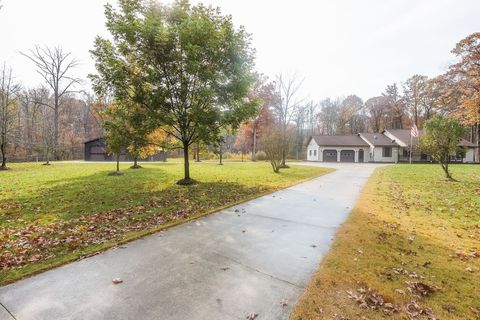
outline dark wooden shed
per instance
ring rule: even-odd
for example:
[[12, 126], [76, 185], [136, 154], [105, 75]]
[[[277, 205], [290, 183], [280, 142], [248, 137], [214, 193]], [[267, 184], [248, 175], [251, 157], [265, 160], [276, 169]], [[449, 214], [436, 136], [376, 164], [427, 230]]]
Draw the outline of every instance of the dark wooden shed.
[[[116, 160], [114, 156], [108, 153], [106, 146], [105, 139], [103, 138], [97, 138], [85, 142], [84, 155], [84, 161], [112, 161]], [[145, 159], [138, 159], [144, 161], [166, 161], [166, 152], [161, 152]], [[120, 161], [133, 161], [133, 157], [124, 150], [120, 155]]]

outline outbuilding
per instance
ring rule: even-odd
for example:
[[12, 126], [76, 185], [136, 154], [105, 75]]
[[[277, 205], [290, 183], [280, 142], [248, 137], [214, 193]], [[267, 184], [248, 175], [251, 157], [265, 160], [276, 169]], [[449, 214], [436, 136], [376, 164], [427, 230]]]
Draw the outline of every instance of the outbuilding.
[[[94, 139], [84, 142], [84, 161], [111, 161], [115, 160], [112, 154], [108, 152], [104, 137]], [[162, 151], [152, 156], [148, 157], [144, 159], [139, 159], [142, 161], [166, 161], [166, 153]], [[132, 156], [125, 150], [123, 150], [120, 155], [120, 161], [133, 161]]]

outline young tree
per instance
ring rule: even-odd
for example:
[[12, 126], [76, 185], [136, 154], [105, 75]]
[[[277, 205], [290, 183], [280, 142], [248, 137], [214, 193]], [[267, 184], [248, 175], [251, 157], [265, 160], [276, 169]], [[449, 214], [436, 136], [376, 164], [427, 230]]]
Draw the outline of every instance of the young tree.
[[166, 134], [164, 130], [157, 129], [147, 134], [141, 147], [137, 144], [135, 144], [130, 141], [130, 145], [127, 147], [128, 153], [132, 155], [134, 160], [134, 165], [130, 168], [141, 168], [137, 162], [139, 158], [144, 159], [157, 154], [165, 150], [179, 147], [171, 137]]
[[7, 148], [15, 122], [16, 121], [18, 104], [16, 95], [20, 91], [20, 87], [14, 80], [11, 69], [6, 67], [5, 63], [0, 71], [0, 145], [1, 161], [0, 170], [7, 170]]
[[52, 101], [42, 101], [41, 104], [53, 110], [54, 114], [54, 132], [53, 153], [56, 160], [59, 160], [59, 130], [60, 114], [62, 103], [62, 98], [72, 92], [73, 86], [81, 81], [77, 78], [70, 76], [71, 69], [75, 68], [78, 64], [77, 60], [71, 57], [71, 53], [65, 53], [61, 47], [54, 48], [35, 46], [35, 48], [27, 53], [20, 53], [33, 62], [38, 74], [44, 79], [46, 85], [52, 90], [53, 94]]
[[280, 126], [272, 126], [263, 134], [261, 139], [263, 148], [270, 163], [274, 172], [275, 173], [279, 173], [281, 168], [283, 168], [282, 162], [283, 164], [284, 145], [283, 130]]
[[120, 0], [118, 11], [110, 5], [106, 6], [107, 27], [112, 35], [113, 41], [97, 37], [92, 54], [95, 60], [98, 74], [91, 76], [96, 92], [101, 95], [111, 91], [118, 101], [133, 101], [144, 108], [156, 124], [181, 142], [184, 155], [184, 178], [177, 183], [189, 185], [196, 182], [190, 177], [189, 162], [189, 146], [200, 140], [206, 143], [216, 140], [222, 127], [226, 125], [237, 127], [254, 113], [255, 105], [248, 101], [247, 96], [252, 84], [253, 52], [249, 45], [250, 37], [243, 28], [235, 29], [230, 16], [221, 15], [219, 9], [198, 5], [192, 6], [186, 1], [180, 1], [168, 6], [153, 2], [134, 0]]
[[420, 140], [420, 148], [422, 151], [431, 155], [433, 159], [440, 163], [447, 179], [452, 180], [452, 177], [449, 171], [449, 165], [451, 156], [455, 156], [459, 150], [458, 144], [462, 135], [463, 135], [464, 129], [459, 123], [452, 119], [451, 119], [437, 115], [432, 118], [425, 123], [424, 132]]
[[120, 165], [119, 165], [121, 153], [126, 151], [131, 142], [131, 138], [129, 130], [129, 125], [126, 121], [126, 106], [113, 102], [108, 105], [108, 106], [103, 113], [103, 126], [105, 130], [105, 139], [108, 150], [116, 157], [116, 171], [109, 175], [124, 175], [120, 171]]

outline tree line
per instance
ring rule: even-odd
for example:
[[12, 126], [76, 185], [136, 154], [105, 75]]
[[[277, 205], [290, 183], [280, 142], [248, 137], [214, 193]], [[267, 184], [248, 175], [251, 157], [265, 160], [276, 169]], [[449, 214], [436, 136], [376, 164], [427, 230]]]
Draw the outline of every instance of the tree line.
[[0, 168], [5, 169], [7, 160], [22, 161], [44, 161], [48, 165], [50, 160], [77, 159], [82, 156], [82, 145], [85, 140], [101, 134], [102, 130], [100, 120], [96, 113], [96, 99], [94, 95], [81, 90], [79, 79], [72, 76], [72, 70], [77, 65], [77, 61], [59, 47], [53, 48], [37, 46], [33, 49], [22, 54], [32, 65], [43, 80], [42, 86], [29, 88], [24, 86], [15, 78], [13, 70], [4, 63], [0, 68], [0, 154], [2, 163]]

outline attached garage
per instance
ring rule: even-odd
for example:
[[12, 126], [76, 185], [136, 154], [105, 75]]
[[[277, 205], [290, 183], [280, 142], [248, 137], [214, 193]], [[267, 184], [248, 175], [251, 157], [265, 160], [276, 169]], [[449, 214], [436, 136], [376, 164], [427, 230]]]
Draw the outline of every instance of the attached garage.
[[365, 162], [369, 160], [363, 156], [368, 155], [369, 144], [358, 135], [334, 135], [330, 136], [326, 135], [320, 135], [318, 136], [312, 136], [307, 143], [307, 160], [311, 161], [332, 162]]
[[337, 162], [337, 151], [335, 150], [324, 150], [323, 153], [323, 161], [326, 162]]
[[355, 162], [355, 151], [353, 150], [341, 150], [340, 155], [340, 162]]

